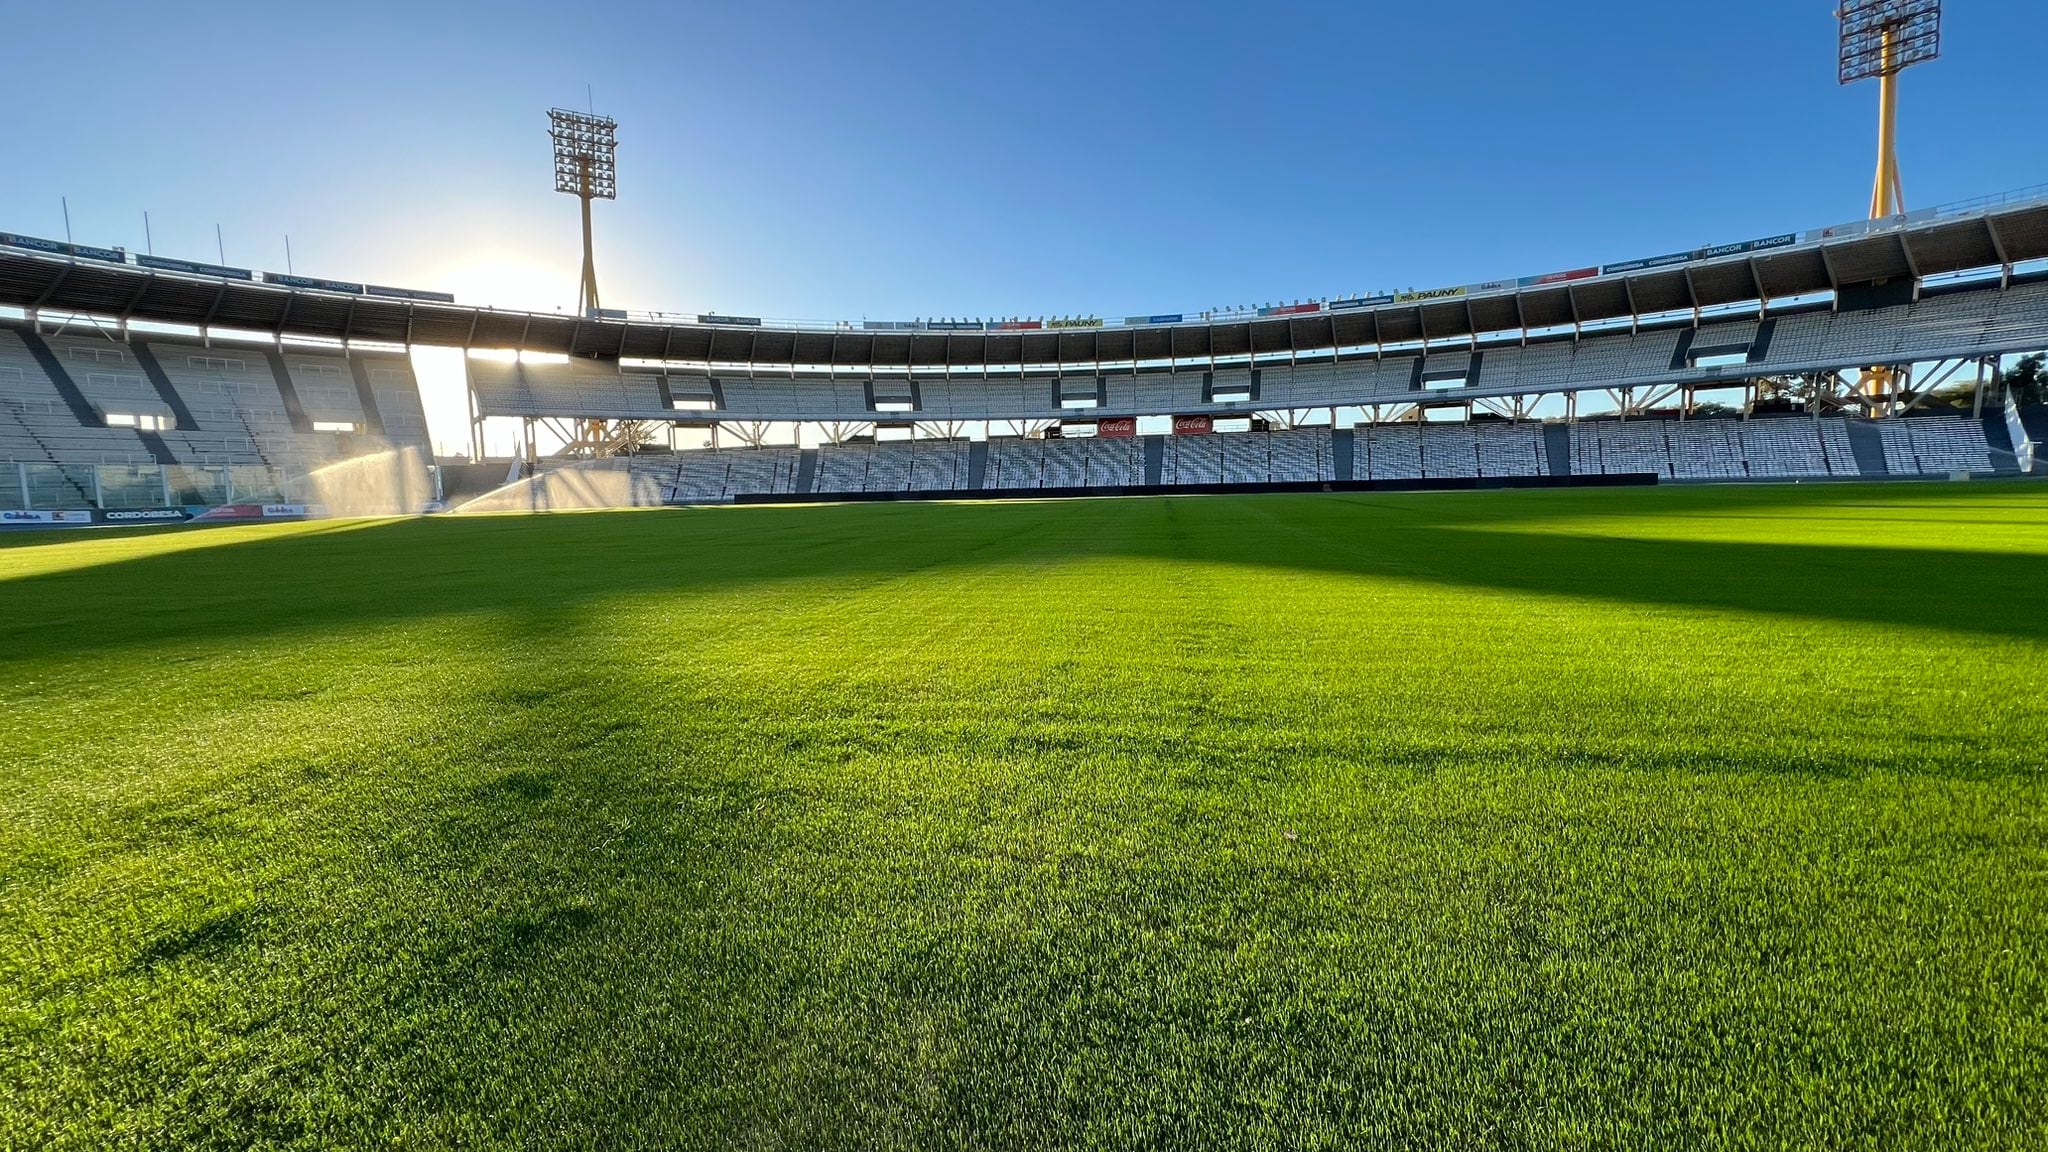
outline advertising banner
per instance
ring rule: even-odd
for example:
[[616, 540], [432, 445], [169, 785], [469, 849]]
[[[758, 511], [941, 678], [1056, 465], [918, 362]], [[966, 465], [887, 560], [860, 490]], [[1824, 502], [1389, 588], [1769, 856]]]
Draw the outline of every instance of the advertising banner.
[[1394, 295], [1378, 295], [1369, 297], [1354, 298], [1331, 301], [1328, 306], [1332, 311], [1361, 309], [1382, 306], [1396, 302]]
[[873, 331], [895, 331], [916, 329], [917, 325], [905, 322], [873, 321], [862, 321], [862, 330]]
[[126, 263], [126, 254], [120, 250], [79, 245], [16, 234], [0, 232], [0, 244], [59, 255], [73, 256], [117, 263]]
[[1024, 331], [1039, 330], [1045, 327], [1041, 321], [1004, 321], [1000, 322], [991, 322], [986, 325], [988, 331]]
[[1598, 267], [1584, 268], [1538, 276], [1520, 278], [1517, 282], [1519, 287], [1529, 287], [1551, 285], [1589, 278], [1599, 275]]
[[1608, 275], [1620, 274], [1678, 265], [1689, 262], [1693, 257], [1690, 251], [1667, 254], [1602, 266], [1602, 273]]
[[255, 520], [263, 518], [263, 504], [227, 504], [208, 509], [194, 519], [200, 521]]
[[[928, 321], [916, 326], [929, 331], [981, 331], [985, 328], [983, 322], [975, 321]], [[750, 323], [758, 324], [759, 320], [754, 320]]]
[[1804, 241], [1809, 243], [1830, 240], [1847, 239], [1867, 234], [1872, 229], [1872, 222], [1868, 220], [1859, 220], [1824, 228], [1811, 230], [1803, 234]]
[[713, 314], [701, 314], [696, 317], [698, 322], [703, 324], [759, 327], [763, 321], [758, 317], [732, 316]]
[[1467, 286], [1468, 293], [1473, 295], [1510, 290], [1517, 287], [1517, 281], [1496, 280]]
[[363, 292], [368, 295], [430, 302], [453, 303], [455, 298], [450, 293], [415, 290], [373, 285], [366, 285]]
[[139, 266], [193, 275], [252, 281], [255, 275], [250, 270], [144, 255], [137, 255], [134, 262]]
[[1466, 289], [1463, 285], [1459, 287], [1397, 293], [1391, 302], [1398, 303], [1414, 303], [1453, 298], [1463, 298], [1466, 294]]
[[1159, 314], [1155, 315], [1126, 317], [1124, 322], [1126, 326], [1135, 326], [1177, 324], [1184, 322], [1184, 314]]
[[132, 525], [182, 522], [189, 518], [184, 508], [155, 508], [107, 510], [0, 510], [0, 527], [35, 527], [52, 526], [81, 527], [95, 524], [116, 525]]
[[21, 248], [46, 252], [59, 255], [69, 255], [70, 245], [63, 242], [17, 234], [0, 232], [0, 244]]
[[365, 288], [362, 284], [335, 281], [269, 272], [263, 272], [262, 277], [263, 282], [287, 287], [357, 295], [364, 294]]
[[1047, 322], [1046, 327], [1053, 329], [1086, 329], [1099, 328], [1103, 326], [1103, 320], [1098, 317], [1088, 317], [1086, 318], [1069, 318], [1057, 319]]
[[81, 527], [93, 524], [93, 513], [86, 510], [0, 510], [0, 528], [18, 527], [22, 528], [62, 526]]
[[100, 517], [103, 522], [110, 524], [128, 524], [181, 522], [189, 518], [184, 508], [159, 508], [114, 510], [102, 512]]
[[1132, 438], [1136, 436], [1136, 417], [1109, 417], [1098, 421], [1096, 428], [1096, 436], [1103, 438]]
[[1797, 232], [1772, 237], [1732, 244], [1714, 246], [1696, 250], [1693, 254], [1694, 259], [1703, 260], [1712, 259], [1787, 246], [1797, 243], [1799, 238]]
[[322, 505], [277, 503], [267, 504], [243, 503], [222, 505], [208, 510], [193, 518], [197, 522], [246, 521], [272, 519], [306, 519], [326, 515]]
[[1318, 303], [1299, 304], [1265, 307], [1258, 310], [1258, 315], [1263, 317], [1272, 316], [1282, 316], [1318, 313], [1322, 311], [1322, 305]]
[[1201, 435], [1213, 433], [1213, 418], [1207, 415], [1178, 415], [1173, 418], [1173, 434], [1178, 435]]

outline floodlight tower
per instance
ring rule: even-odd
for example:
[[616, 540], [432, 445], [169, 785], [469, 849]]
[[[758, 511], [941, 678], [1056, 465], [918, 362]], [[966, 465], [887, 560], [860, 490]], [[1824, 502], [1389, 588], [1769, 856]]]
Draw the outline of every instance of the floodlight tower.
[[[1940, 46], [1941, 0], [1846, 0], [1838, 11], [1840, 34], [1838, 57], [1839, 81], [1843, 86], [1876, 76], [1880, 82], [1878, 158], [1868, 218], [1876, 220], [1906, 212], [1895, 148], [1898, 73], [1908, 67], [1937, 58]], [[1894, 408], [1902, 373], [1892, 366], [1869, 366], [1861, 371], [1856, 389], [1871, 416]]]
[[600, 306], [593, 256], [591, 203], [594, 198], [616, 200], [616, 123], [612, 118], [557, 109], [549, 110], [554, 151], [555, 190], [579, 197], [582, 207], [583, 264], [578, 309], [580, 315]]
[[1870, 220], [1905, 212], [1905, 207], [1895, 148], [1898, 73], [1908, 67], [1937, 58], [1940, 50], [1941, 0], [1846, 0], [1837, 13], [1840, 22], [1839, 81], [1843, 86], [1876, 76], [1880, 82], [1880, 107], [1878, 162], [1869, 211]]

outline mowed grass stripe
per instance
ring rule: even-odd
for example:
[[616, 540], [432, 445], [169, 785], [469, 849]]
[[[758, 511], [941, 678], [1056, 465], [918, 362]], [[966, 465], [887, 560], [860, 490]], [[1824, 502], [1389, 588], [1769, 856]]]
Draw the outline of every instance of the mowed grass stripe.
[[1042, 1147], [1046, 1146], [2007, 1147], [2047, 1144], [2048, 1001], [2039, 945], [2048, 917], [2041, 668], [2048, 645], [2048, 493], [2023, 484], [1156, 499], [500, 517], [0, 540], [0, 713], [9, 783], [0, 805], [0, 1129], [8, 1146]]

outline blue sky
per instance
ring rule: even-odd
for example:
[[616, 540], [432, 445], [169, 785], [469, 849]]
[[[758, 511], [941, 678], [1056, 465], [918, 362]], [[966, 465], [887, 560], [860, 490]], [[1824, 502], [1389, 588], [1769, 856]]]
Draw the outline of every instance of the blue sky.
[[[455, 291], [463, 301], [546, 308], [574, 303], [578, 256], [575, 201], [551, 192], [545, 108], [586, 102], [621, 120], [621, 201], [598, 206], [599, 269], [609, 306], [814, 318], [1178, 311], [1530, 274], [1858, 218], [1868, 197], [1877, 89], [1835, 84], [1833, 6], [1825, 0], [1713, 0], [1693, 5], [1501, 2], [1281, 6], [1184, 2], [1168, 6], [1089, 4], [160, 4], [11, 6], [0, 98], [15, 126], [16, 162], [0, 166], [0, 229], [60, 236], [63, 195], [79, 241], [142, 248], [145, 209], [160, 253], [212, 258], [220, 223], [230, 264], [281, 269], [288, 232], [298, 272]], [[2048, 7], [2035, 0], [1958, 0], [1949, 7], [1945, 58], [1906, 76], [1900, 138], [1908, 203], [1924, 206], [2048, 181], [2047, 92], [2031, 47], [2048, 42]]]

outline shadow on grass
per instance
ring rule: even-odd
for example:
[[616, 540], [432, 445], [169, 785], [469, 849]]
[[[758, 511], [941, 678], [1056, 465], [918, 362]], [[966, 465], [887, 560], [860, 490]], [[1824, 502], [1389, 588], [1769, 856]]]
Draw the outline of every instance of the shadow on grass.
[[[1955, 494], [1953, 489], [1825, 488], [1533, 494], [1210, 497], [975, 505], [862, 505], [389, 521], [342, 532], [252, 537], [1, 581], [0, 650], [18, 658], [117, 649], [184, 637], [234, 639], [399, 622], [472, 610], [551, 618], [620, 595], [710, 591], [794, 579], [869, 586], [942, 569], [1015, 564], [1026, 581], [1033, 566], [1101, 558], [1143, 558], [1366, 577], [1654, 606], [1757, 612], [1820, 620], [1909, 626], [2032, 640], [2048, 639], [2048, 557], [2037, 553], [1588, 536], [1515, 531], [1515, 522], [1607, 515], [1736, 515], [1748, 510], [1908, 507]], [[905, 594], [904, 612], [918, 610], [915, 594]]]
[[152, 941], [136, 958], [135, 967], [150, 969], [185, 958], [219, 959], [231, 953], [248, 939], [261, 922], [261, 914], [248, 907], [213, 915], [185, 928], [174, 930]]

